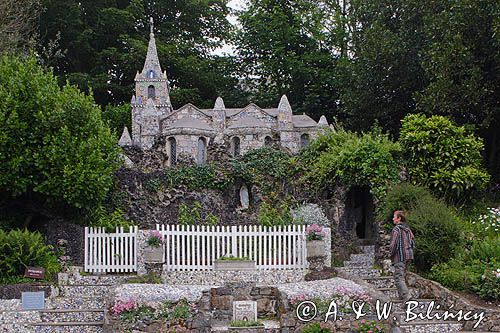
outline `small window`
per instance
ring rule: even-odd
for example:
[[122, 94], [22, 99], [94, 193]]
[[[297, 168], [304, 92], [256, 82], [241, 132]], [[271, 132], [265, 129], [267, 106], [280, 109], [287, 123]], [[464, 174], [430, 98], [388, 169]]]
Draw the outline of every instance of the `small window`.
[[240, 138], [238, 137], [233, 137], [232, 140], [232, 153], [234, 157], [239, 156], [240, 154]]
[[272, 146], [272, 138], [270, 136], [266, 136], [264, 142], [265, 146], [269, 147]]
[[200, 137], [198, 140], [198, 145], [197, 160], [197, 164], [202, 165], [200, 164], [205, 164], [206, 160], [206, 142], [205, 138]]
[[176, 158], [176, 139], [172, 137], [168, 139], [168, 150], [170, 161], [170, 166], [175, 166], [177, 161]]
[[148, 88], [148, 99], [155, 99], [155, 87], [152, 85], [151, 84]]
[[152, 70], [151, 69], [148, 73], [148, 78], [152, 79], [155, 78], [155, 72]]
[[300, 144], [301, 148], [302, 148], [308, 145], [309, 143], [309, 135], [307, 134], [302, 134], [300, 140]]

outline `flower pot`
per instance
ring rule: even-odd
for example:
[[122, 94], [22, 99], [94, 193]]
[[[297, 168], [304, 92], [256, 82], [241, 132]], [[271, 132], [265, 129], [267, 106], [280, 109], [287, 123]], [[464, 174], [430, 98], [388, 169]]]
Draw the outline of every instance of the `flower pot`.
[[144, 250], [144, 258], [146, 263], [162, 263], [164, 262], [163, 258], [164, 250], [163, 246], [158, 247], [154, 247], [146, 246]]
[[256, 265], [254, 260], [222, 260], [218, 259], [214, 261], [214, 270], [217, 271], [251, 271], [256, 270]]
[[307, 258], [313, 257], [326, 256], [326, 255], [324, 247], [324, 241], [322, 240], [313, 240], [311, 241], [307, 241], [306, 244], [307, 254]]

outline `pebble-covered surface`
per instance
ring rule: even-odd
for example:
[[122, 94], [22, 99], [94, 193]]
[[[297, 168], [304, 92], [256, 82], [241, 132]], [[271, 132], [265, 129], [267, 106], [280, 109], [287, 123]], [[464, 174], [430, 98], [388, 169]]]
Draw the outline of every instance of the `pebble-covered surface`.
[[140, 303], [160, 302], [169, 301], [177, 301], [184, 298], [188, 301], [193, 302], [200, 299], [203, 291], [209, 290], [214, 286], [192, 285], [178, 285], [174, 286], [170, 285], [150, 284], [125, 284], [116, 288], [115, 293], [115, 299], [122, 300], [128, 300], [132, 299]]
[[40, 318], [42, 322], [99, 322], [104, 320], [104, 311], [87, 311], [83, 310], [78, 312], [72, 312], [74, 311], [68, 312], [63, 311], [61, 312], [41, 312]]
[[462, 323], [433, 323], [417, 325], [408, 323], [408, 325], [401, 325], [401, 328], [404, 328], [406, 333], [442, 333], [457, 332], [462, 329]]
[[103, 332], [103, 328], [100, 326], [86, 325], [72, 326], [66, 325], [68, 326], [34, 326], [34, 330], [31, 332], [38, 333], [53, 333], [57, 332], [64, 333], [99, 333]]
[[295, 296], [304, 295], [307, 299], [318, 298], [327, 299], [334, 295], [340, 295], [357, 296], [366, 295], [367, 291], [361, 286], [352, 281], [341, 278], [330, 278], [332, 279], [284, 284], [276, 285], [280, 292], [286, 293], [290, 299]]
[[226, 282], [255, 282], [260, 285], [273, 285], [283, 283], [298, 282], [303, 281], [307, 271], [305, 270], [269, 270], [245, 271], [173, 271], [167, 272], [165, 269], [162, 277], [164, 282], [170, 285], [222, 285]]

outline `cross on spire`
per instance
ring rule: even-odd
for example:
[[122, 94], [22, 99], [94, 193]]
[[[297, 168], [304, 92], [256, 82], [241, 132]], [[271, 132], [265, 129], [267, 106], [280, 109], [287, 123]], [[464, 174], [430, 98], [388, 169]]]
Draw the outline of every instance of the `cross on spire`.
[[150, 33], [153, 34], [153, 28], [154, 24], [153, 17], [150, 17]]

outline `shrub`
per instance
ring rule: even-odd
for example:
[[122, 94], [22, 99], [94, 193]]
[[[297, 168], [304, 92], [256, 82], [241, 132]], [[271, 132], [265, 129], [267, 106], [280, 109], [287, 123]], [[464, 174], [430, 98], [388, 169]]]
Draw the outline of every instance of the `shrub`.
[[259, 221], [260, 225], [267, 227], [280, 226], [288, 225], [292, 223], [292, 215], [289, 207], [287, 203], [283, 202], [278, 202], [273, 204], [268, 202], [263, 202], [260, 207], [259, 214]]
[[500, 301], [500, 262], [498, 263], [494, 260], [491, 264], [487, 265], [482, 275], [480, 280], [472, 289], [482, 298], [487, 300]]
[[[415, 259], [414, 259], [417, 270], [424, 272], [429, 271], [432, 266], [436, 264], [446, 262], [450, 257], [450, 253], [455, 253], [455, 251], [463, 245], [463, 236], [461, 230], [461, 221], [447, 205], [436, 199], [424, 188], [408, 184], [400, 184], [392, 188], [387, 194], [379, 210], [379, 217], [388, 221], [394, 211], [402, 209], [408, 212], [407, 220], [415, 235], [416, 242]], [[386, 224], [387, 228], [392, 228], [392, 224]]]
[[378, 209], [378, 219], [384, 221], [392, 221], [394, 211], [399, 210], [410, 212], [415, 209], [424, 202], [432, 200], [432, 196], [427, 188], [407, 183], [402, 183], [393, 186], [388, 192]]
[[461, 222], [451, 209], [442, 202], [432, 199], [433, 200], [424, 201], [414, 210], [409, 214], [408, 218], [409, 224], [415, 235], [416, 242], [415, 259], [415, 267], [420, 271], [426, 272], [435, 264], [445, 262], [450, 259], [450, 254], [455, 253], [463, 244], [463, 235], [461, 229]]
[[311, 203], [307, 204], [304, 204], [298, 207], [297, 209], [293, 210], [293, 222], [297, 224], [303, 224], [307, 225], [316, 224], [326, 227], [330, 227], [330, 222], [319, 205]]
[[108, 232], [115, 232], [117, 228], [122, 227], [126, 230], [133, 226], [133, 222], [126, 219], [124, 212], [120, 209], [116, 209], [111, 212], [106, 208], [100, 206], [96, 208], [91, 216], [91, 227], [100, 227], [104, 228]]
[[302, 333], [328, 333], [335, 332], [334, 324], [331, 322], [323, 322], [319, 323], [315, 323], [309, 324], [303, 327], [301, 330]]
[[185, 186], [192, 190], [204, 189], [225, 190], [233, 182], [233, 178], [228, 174], [219, 169], [215, 165], [209, 164], [204, 165], [184, 166], [185, 167], [170, 168], [166, 169], [162, 181], [165, 186], [172, 188], [180, 186]]
[[46, 278], [50, 279], [60, 270], [60, 266], [52, 246], [46, 244], [42, 236], [39, 232], [31, 232], [27, 230], [12, 230], [8, 232], [0, 230], [0, 275], [3, 277], [15, 277], [24, 276], [25, 268], [31, 266], [44, 268]]
[[302, 163], [307, 171], [303, 179], [312, 183], [318, 188], [323, 188], [339, 180], [349, 186], [369, 186], [371, 192], [375, 198], [383, 198], [390, 184], [399, 182], [400, 163], [399, 158], [401, 149], [398, 143], [394, 143], [387, 136], [376, 131], [359, 135], [344, 131], [332, 132], [318, 139], [319, 143], [313, 143], [301, 156]]
[[379, 323], [375, 321], [368, 321], [362, 320], [357, 329], [356, 330], [357, 333], [381, 333], [385, 332], [385, 327]]
[[465, 128], [457, 126], [448, 119], [441, 116], [433, 116], [429, 118], [420, 114], [406, 116], [403, 120], [400, 135], [400, 141], [403, 148], [408, 166], [408, 171], [412, 182], [426, 186], [439, 196], [444, 197], [455, 203], [466, 201], [471, 195], [475, 191], [485, 188], [489, 180], [489, 174], [481, 167], [482, 161], [481, 152], [484, 146], [482, 140], [469, 133]]

